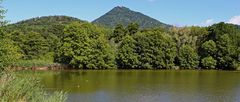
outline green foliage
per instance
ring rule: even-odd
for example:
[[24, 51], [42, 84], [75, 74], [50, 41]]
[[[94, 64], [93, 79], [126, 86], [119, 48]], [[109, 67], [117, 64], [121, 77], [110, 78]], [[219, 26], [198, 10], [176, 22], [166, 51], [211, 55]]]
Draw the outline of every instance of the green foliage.
[[112, 38], [114, 38], [115, 43], [117, 43], [121, 42], [126, 35], [131, 35], [131, 36], [135, 34], [139, 31], [139, 25], [136, 23], [130, 23], [125, 29], [124, 26], [122, 24], [118, 24], [115, 28], [111, 37]]
[[88, 23], [73, 23], [69, 25], [64, 29], [64, 34], [65, 34], [62, 41], [62, 45], [60, 46], [56, 56], [57, 60], [55, 61], [62, 63], [68, 64], [74, 67], [79, 68], [100, 69], [113, 68], [114, 66], [114, 57], [113, 52], [101, 29], [100, 29], [95, 26]]
[[[42, 66], [51, 64], [53, 61], [63, 64], [70, 65], [71, 67], [85, 69], [106, 69], [118, 67], [118, 68], [143, 69], [171, 69], [175, 67], [180, 67], [188, 69], [198, 68], [196, 67], [223, 69], [230, 70], [239, 68], [240, 58], [240, 31], [239, 26], [224, 23], [220, 23], [207, 27], [173, 27], [167, 30], [170, 26], [157, 21], [147, 16], [124, 7], [117, 7], [93, 22], [105, 26], [109, 26], [112, 28], [116, 25], [115, 29], [108, 29], [85, 22], [75, 18], [64, 16], [51, 16], [35, 18], [4, 26], [1, 25], [0, 34], [1, 38], [0, 43], [0, 58], [1, 67], [12, 65], [21, 66]], [[3, 15], [6, 11], [0, 8], [0, 19], [3, 25], [4, 24]], [[152, 27], [158, 27], [153, 29]]]
[[[6, 19], [5, 21], [4, 18], [5, 18], [4, 13], [5, 15], [6, 11], [4, 8], [0, 7], [0, 27], [5, 26], [7, 23]], [[0, 4], [1, 4], [3, 0], [0, 0]]]
[[192, 46], [188, 45], [185, 45], [181, 46], [181, 47], [179, 51], [179, 55], [178, 56], [180, 64], [181, 67], [184, 68], [190, 69], [197, 68], [199, 64], [199, 57], [197, 53], [193, 48]]
[[217, 53], [213, 54], [213, 55], [217, 61], [217, 68], [230, 70], [235, 69], [237, 68], [235, 63], [239, 63], [239, 53], [238, 49], [240, 45], [239, 42], [240, 42], [239, 37], [240, 39], [240, 32], [238, 28], [234, 25], [230, 24], [220, 23], [212, 26], [208, 28], [209, 34], [208, 39], [210, 39], [216, 42]]
[[118, 24], [123, 24], [123, 26], [126, 26], [133, 22], [138, 23], [140, 28], [152, 28], [157, 27], [168, 28], [172, 26], [163, 23], [157, 20], [143, 14], [138, 12], [133, 11], [128, 8], [124, 7], [116, 7], [104, 15], [97, 19], [92, 22], [92, 23], [108, 27], [112, 28]]
[[[49, 48], [48, 41], [38, 33], [32, 32], [27, 33], [29, 34], [23, 34], [22, 32], [18, 31], [14, 31], [7, 37], [12, 39], [12, 44], [13, 44], [18, 48], [18, 52], [22, 54], [21, 58], [19, 58], [16, 56], [14, 56], [20, 60], [14, 60], [12, 64], [12, 66], [17, 67], [32, 67], [47, 66], [53, 63], [53, 57], [54, 53], [53, 52], [49, 52]], [[12, 53], [11, 55], [13, 55]]]
[[231, 44], [231, 40], [227, 34], [225, 34], [221, 36], [220, 37], [217, 42], [218, 51], [217, 55], [218, 65], [219, 68], [225, 68], [232, 69], [232, 65], [234, 61], [234, 60], [233, 56], [235, 52], [234, 52], [235, 50], [233, 46]]
[[239, 71], [240, 69], [240, 61], [236, 61], [232, 63], [234, 64], [232, 66], [234, 69]]
[[194, 47], [196, 46], [197, 36], [193, 35], [191, 32], [191, 28], [187, 27], [183, 27], [185, 28], [172, 28], [170, 32], [172, 34], [173, 38], [175, 41], [177, 45], [178, 51], [179, 49], [182, 45], [183, 45], [187, 44], [192, 46]]
[[[64, 26], [73, 22], [83, 22], [83, 21], [76, 18], [65, 16], [47, 16], [43, 17], [39, 17], [26, 20], [22, 21], [19, 22], [14, 24], [10, 24], [4, 27], [4, 29], [7, 33], [11, 33], [17, 31], [23, 33], [25, 35], [26, 35], [30, 32], [33, 32], [41, 34], [41, 36], [42, 36], [49, 41], [53, 40], [54, 41], [56, 39], [52, 39], [52, 36], [56, 36], [59, 37], [63, 34], [63, 30]], [[51, 43], [50, 41], [49, 43]]]
[[26, 35], [24, 39], [22, 48], [24, 55], [24, 59], [35, 59], [40, 58], [38, 57], [45, 55], [48, 51], [49, 53], [49, 46], [46, 40], [47, 39], [43, 39], [45, 38], [41, 36], [41, 34], [33, 32], [28, 32], [30, 33]]
[[204, 42], [201, 47], [203, 51], [201, 52], [205, 55], [203, 56], [214, 56], [216, 53], [217, 49], [216, 44], [213, 40], [209, 40], [209, 41]]
[[118, 49], [116, 61], [118, 65], [118, 67], [122, 69], [126, 68], [127, 69], [129, 68], [134, 69], [138, 68], [139, 60], [138, 61], [139, 56], [136, 50], [136, 44], [137, 42], [130, 36], [128, 35], [124, 37], [122, 42]]
[[133, 35], [139, 31], [139, 25], [136, 23], [131, 23], [126, 27], [128, 28], [126, 28], [129, 34], [132, 35]]
[[41, 33], [41, 34], [48, 33], [48, 30], [53, 28], [51, 28], [51, 27], [64, 25], [69, 24], [73, 22], [84, 22], [81, 20], [76, 18], [65, 16], [42, 16], [44, 17], [39, 17], [26, 20], [18, 22], [18, 23], [8, 25], [6, 28], [7, 28], [7, 30], [17, 29], [20, 30], [25, 33], [31, 31]]
[[[55, 52], [57, 48], [58, 45], [60, 45], [61, 38], [63, 37], [63, 30], [65, 26], [65, 25], [69, 24], [73, 22], [84, 22], [76, 18], [65, 16], [45, 16], [47, 17], [42, 17], [34, 18], [19, 22], [14, 24], [10, 24], [6, 26], [3, 27], [5, 34], [9, 34], [11, 39], [16, 42], [21, 49], [24, 54], [24, 58], [28, 60], [37, 59], [45, 54], [49, 52]], [[29, 47], [33, 45], [35, 47]]]
[[162, 32], [154, 31], [147, 31], [140, 33], [136, 34], [133, 38], [131, 36], [127, 35], [119, 47], [117, 61], [119, 67], [122, 68], [132, 68], [151, 69], [169, 69], [173, 67], [174, 65], [173, 61], [176, 56], [176, 46], [172, 38], [168, 35]]
[[217, 64], [217, 62], [213, 57], [209, 56], [210, 57], [206, 57], [201, 60], [201, 63], [204, 68], [209, 69], [215, 69], [215, 68]]
[[208, 35], [208, 32], [206, 28], [202, 27], [188, 27], [178, 28], [174, 27], [169, 30], [171, 31], [169, 31], [175, 41], [177, 45], [178, 50], [182, 45], [190, 45], [196, 48], [200, 47], [200, 45], [204, 39], [207, 39], [204, 37]]
[[219, 37], [225, 34], [234, 35], [236, 34], [238, 30], [237, 30], [236, 26], [235, 26], [231, 24], [225, 24], [224, 22], [220, 22], [222, 23], [215, 24], [211, 26], [208, 28], [209, 34], [208, 39], [211, 39], [215, 41], [215, 40], [219, 39]]
[[[0, 32], [1, 36], [0, 41], [0, 89], [0, 102], [63, 102], [67, 99], [64, 93], [57, 93], [57, 92], [53, 95], [47, 95], [47, 92], [43, 91], [43, 89], [39, 81], [32, 77], [19, 77], [14, 74], [15, 73], [4, 71], [6, 68], [11, 67], [14, 63], [20, 59], [22, 55], [20, 51], [23, 50], [25, 51], [25, 49], [21, 49], [18, 47], [23, 47], [20, 45], [25, 45], [20, 41], [29, 41], [31, 40], [33, 42], [26, 42], [31, 46], [27, 47], [30, 49], [33, 47], [34, 51], [42, 50], [42, 48], [36, 48], [35, 44], [36, 45], [41, 45], [45, 43], [43, 42], [39, 42], [34, 37], [41, 37], [36, 35], [27, 36], [31, 39], [24, 39], [19, 38], [19, 39], [16, 38], [21, 36], [13, 36], [9, 33], [5, 32], [6, 28], [5, 28], [3, 33], [2, 25], [3, 27], [6, 23], [7, 22], [3, 20], [4, 16], [3, 15], [6, 11], [0, 7]], [[12, 41], [13, 38], [16, 42]], [[18, 33], [16, 33], [20, 35], [22, 34]], [[36, 46], [39, 47], [43, 47], [41, 46]], [[0, 0], [1, 4], [2, 0]]]
[[113, 32], [113, 36], [110, 38], [114, 38], [115, 42], [116, 43], [117, 43], [121, 42], [124, 37], [126, 34], [126, 32], [123, 25], [119, 24], [115, 27], [115, 28]]
[[169, 69], [173, 67], [174, 65], [173, 61], [176, 56], [176, 45], [171, 37], [167, 34], [163, 32], [153, 31], [146, 31], [148, 32], [144, 32], [137, 34], [135, 38], [137, 42], [137, 47], [136, 49], [139, 55], [139, 59], [141, 63], [140, 67], [142, 68], [146, 68], [144, 67], [147, 66], [147, 68], [154, 69]]
[[8, 67], [13, 64], [13, 62], [17, 61], [22, 56], [20, 52], [20, 50], [18, 46], [14, 45], [14, 42], [12, 40], [8, 39], [0, 39], [0, 69], [7, 67]]
[[40, 81], [35, 78], [32, 76], [24, 77], [18, 76], [11, 72], [2, 72], [4, 73], [0, 73], [0, 83], [1, 81], [0, 88], [0, 101], [3, 102], [63, 102], [66, 100], [66, 96], [65, 93], [61, 92], [56, 92], [52, 95], [47, 95], [47, 94], [44, 90], [43, 92], [43, 87], [41, 86]]

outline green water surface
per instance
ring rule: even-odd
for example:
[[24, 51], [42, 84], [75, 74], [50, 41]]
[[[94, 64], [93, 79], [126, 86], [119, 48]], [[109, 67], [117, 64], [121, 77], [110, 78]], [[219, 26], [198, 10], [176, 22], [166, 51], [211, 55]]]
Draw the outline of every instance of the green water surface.
[[27, 75], [34, 75], [40, 78], [42, 82], [46, 89], [50, 91], [63, 90], [68, 92], [68, 102], [240, 102], [240, 72], [228, 71], [202, 71], [192, 70], [194, 71], [187, 70], [183, 71], [161, 70], [88, 70], [84, 71], [30, 71], [22, 72], [22, 74]]

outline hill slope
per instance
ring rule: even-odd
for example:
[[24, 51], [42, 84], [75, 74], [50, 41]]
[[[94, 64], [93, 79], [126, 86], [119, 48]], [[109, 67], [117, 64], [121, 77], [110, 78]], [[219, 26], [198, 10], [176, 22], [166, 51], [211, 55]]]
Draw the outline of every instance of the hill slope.
[[113, 27], [117, 24], [123, 24], [125, 26], [132, 22], [137, 23], [139, 24], [140, 28], [147, 28], [158, 27], [162, 27], [167, 28], [171, 26], [163, 23], [146, 15], [142, 14], [143, 13], [133, 11], [128, 8], [125, 7], [121, 7], [119, 6], [114, 8], [113, 9], [104, 15], [97, 19], [92, 22], [93, 23], [100, 25], [102, 25], [108, 27]]
[[6, 25], [7, 29], [7, 30], [11, 30], [15, 29], [15, 30], [17, 29], [21, 31], [27, 30], [28, 31], [32, 31], [32, 30], [34, 31], [42, 29], [49, 29], [53, 27], [54, 26], [59, 25], [63, 25], [68, 24], [72, 22], [85, 22], [81, 20], [73, 17], [63, 16], [42, 16], [44, 17], [39, 17], [33, 18], [26, 20], [21, 21], [13, 24], [9, 24], [7, 27]]
[[31, 60], [32, 59], [43, 59], [41, 58], [48, 60], [53, 61], [53, 53], [57, 48], [61, 41], [62, 36], [64, 36], [64, 29], [66, 25], [71, 23], [74, 22], [80, 22], [80, 23], [85, 22], [76, 18], [65, 16], [46, 16], [44, 17], [39, 17], [26, 20], [17, 23], [11, 24], [3, 27], [4, 31], [9, 37], [10, 35], [12, 40], [16, 42], [16, 43], [19, 47], [20, 48], [23, 55], [23, 59]]
[[60, 24], [66, 24], [70, 22], [79, 21], [83, 21], [77, 18], [66, 16], [42, 16], [44, 17], [39, 17], [33, 18], [26, 20], [21, 21], [15, 24], [16, 25], [26, 25], [24, 24], [31, 25], [45, 25]]

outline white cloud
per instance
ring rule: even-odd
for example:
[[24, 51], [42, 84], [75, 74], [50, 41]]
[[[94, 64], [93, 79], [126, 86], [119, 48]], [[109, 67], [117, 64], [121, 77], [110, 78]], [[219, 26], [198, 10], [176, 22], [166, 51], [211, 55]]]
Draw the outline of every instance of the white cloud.
[[215, 23], [214, 19], [208, 19], [198, 25], [199, 26], [209, 26]]
[[235, 24], [240, 25], [240, 14], [239, 16], [235, 16], [230, 19], [227, 23]]
[[215, 23], [214, 22], [214, 20], [213, 19], [209, 19], [205, 21], [206, 26], [207, 25]]

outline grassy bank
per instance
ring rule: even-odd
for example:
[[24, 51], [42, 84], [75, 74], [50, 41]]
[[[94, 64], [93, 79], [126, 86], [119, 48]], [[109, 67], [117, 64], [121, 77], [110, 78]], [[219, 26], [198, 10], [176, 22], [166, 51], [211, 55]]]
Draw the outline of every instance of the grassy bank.
[[17, 76], [14, 72], [8, 71], [2, 71], [4, 72], [0, 72], [0, 102], [63, 102], [66, 100], [66, 96], [65, 93], [61, 92], [55, 92], [54, 94], [50, 95], [45, 91], [44, 91], [43, 87], [40, 83], [39, 80], [32, 76], [24, 77]]

